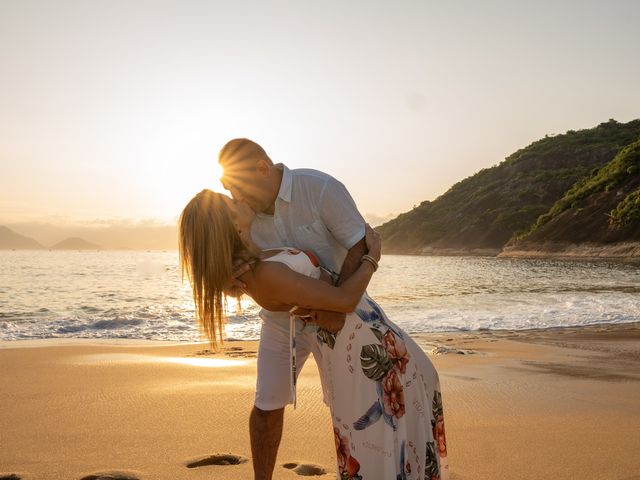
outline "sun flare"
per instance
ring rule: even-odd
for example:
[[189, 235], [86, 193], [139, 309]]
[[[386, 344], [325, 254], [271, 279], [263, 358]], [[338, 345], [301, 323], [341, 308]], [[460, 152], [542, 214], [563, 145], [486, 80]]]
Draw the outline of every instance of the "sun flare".
[[220, 180], [224, 172], [222, 167], [216, 162], [213, 166], [213, 178], [214, 182], [211, 188], [213, 191], [221, 193], [227, 193], [227, 190], [223, 186]]

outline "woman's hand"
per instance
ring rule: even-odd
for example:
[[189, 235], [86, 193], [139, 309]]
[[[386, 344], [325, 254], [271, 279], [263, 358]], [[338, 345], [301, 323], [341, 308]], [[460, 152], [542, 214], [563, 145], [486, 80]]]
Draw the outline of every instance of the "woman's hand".
[[381, 237], [369, 224], [365, 224], [365, 233], [366, 231], [365, 239], [368, 250], [368, 254], [372, 257], [377, 261], [379, 261], [381, 256]]
[[223, 289], [225, 295], [238, 298], [243, 294], [247, 293], [246, 290], [247, 285], [238, 278], [251, 269], [249, 264], [245, 261], [241, 259], [235, 259], [233, 263], [233, 270], [232, 277], [227, 282], [227, 283]]

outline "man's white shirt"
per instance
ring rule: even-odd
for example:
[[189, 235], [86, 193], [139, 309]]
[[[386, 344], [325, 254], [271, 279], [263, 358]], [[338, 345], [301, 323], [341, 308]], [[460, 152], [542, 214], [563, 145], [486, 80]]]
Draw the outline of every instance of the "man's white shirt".
[[[276, 201], [273, 215], [257, 214], [252, 224], [251, 235], [254, 242], [262, 249], [286, 246], [313, 251], [323, 266], [339, 274], [348, 250], [365, 236], [365, 222], [358, 210], [351, 196], [343, 184], [328, 174], [312, 169], [290, 169], [282, 164], [278, 164], [282, 169], [282, 180]], [[262, 318], [268, 312], [262, 311]]]

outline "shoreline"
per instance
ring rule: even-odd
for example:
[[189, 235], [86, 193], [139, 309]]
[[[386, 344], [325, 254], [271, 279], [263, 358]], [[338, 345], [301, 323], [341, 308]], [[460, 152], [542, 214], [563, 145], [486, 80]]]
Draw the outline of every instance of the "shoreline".
[[501, 248], [471, 249], [438, 248], [430, 247], [421, 247], [404, 251], [391, 251], [385, 252], [383, 247], [383, 255], [422, 256], [449, 257], [480, 257], [540, 259], [548, 259], [586, 261], [606, 261], [640, 263], [640, 242], [624, 242], [612, 244], [600, 244], [588, 243], [578, 244], [548, 242], [541, 244], [505, 246]]
[[526, 241], [519, 245], [507, 246], [503, 248], [497, 257], [516, 258], [549, 258], [572, 259], [580, 260], [584, 259], [593, 260], [610, 260], [634, 262], [640, 263], [640, 242], [623, 242], [611, 244], [599, 244], [591, 243], [575, 244], [560, 242], [533, 243], [528, 245]]
[[[190, 341], [156, 340], [130, 338], [121, 338], [53, 337], [47, 338], [11, 340], [0, 339], [0, 349], [61, 347], [78, 346], [120, 347], [125, 348], [138, 347], [142, 348], [198, 346], [204, 348], [209, 348], [208, 340]], [[541, 327], [536, 327], [525, 329], [489, 329], [483, 328], [476, 330], [454, 330], [431, 332], [416, 332], [409, 334], [413, 337], [429, 337], [438, 338], [442, 336], [495, 336], [501, 338], [524, 336], [532, 334], [548, 333], [579, 330], [585, 332], [608, 330], [617, 330], [626, 331], [640, 329], [640, 322], [636, 321], [614, 323], [598, 323], [583, 325], [572, 325]], [[241, 343], [253, 342], [258, 343], [260, 339], [225, 339], [225, 346]]]

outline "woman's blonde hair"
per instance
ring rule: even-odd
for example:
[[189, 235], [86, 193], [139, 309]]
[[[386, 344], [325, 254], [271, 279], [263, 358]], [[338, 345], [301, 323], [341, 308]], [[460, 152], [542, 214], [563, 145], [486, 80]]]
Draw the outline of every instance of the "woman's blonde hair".
[[205, 189], [195, 196], [183, 210], [178, 221], [179, 255], [182, 279], [187, 275], [192, 288], [196, 315], [200, 333], [204, 332], [208, 338], [212, 349], [218, 350], [218, 341], [223, 342], [224, 313], [226, 302], [223, 291], [232, 276], [234, 259], [241, 258], [247, 261], [251, 261], [251, 256], [237, 232], [221, 194]]

